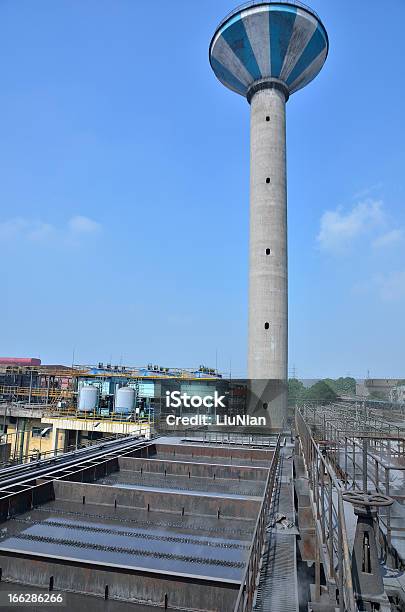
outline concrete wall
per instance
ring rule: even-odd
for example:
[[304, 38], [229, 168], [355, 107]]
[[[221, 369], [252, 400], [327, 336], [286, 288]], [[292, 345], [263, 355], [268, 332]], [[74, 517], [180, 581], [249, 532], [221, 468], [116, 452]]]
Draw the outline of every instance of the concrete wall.
[[49, 419], [38, 417], [37, 418], [17, 417], [17, 423], [10, 423], [8, 416], [6, 420], [7, 426], [6, 442], [10, 445], [10, 458], [20, 460], [22, 456], [41, 452], [41, 456], [47, 456], [56, 450], [60, 453], [63, 452], [65, 444], [65, 432], [61, 430], [57, 430], [54, 425], [48, 436], [40, 438], [32, 436], [32, 427], [43, 429], [52, 424]]
[[[249, 315], [248, 378], [265, 381], [269, 379], [283, 381], [287, 379], [288, 322], [287, 267], [287, 218], [285, 96], [283, 92], [277, 89], [264, 89], [255, 93], [251, 101], [251, 118], [250, 179]], [[271, 427], [280, 427], [286, 413], [286, 397], [279, 402], [273, 401]]]

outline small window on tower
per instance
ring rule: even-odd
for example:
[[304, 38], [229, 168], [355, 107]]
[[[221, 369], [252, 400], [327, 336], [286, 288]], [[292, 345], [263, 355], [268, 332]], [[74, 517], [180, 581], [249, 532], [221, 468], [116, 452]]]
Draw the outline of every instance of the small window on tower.
[[266, 121], [269, 122], [270, 121], [270, 117], [268, 116], [266, 116]]
[[270, 179], [268, 176], [266, 179], [266, 183], [269, 184], [270, 183]]
[[270, 322], [265, 322], [264, 326], [265, 330], [268, 330], [270, 326], [269, 323]]
[[270, 255], [271, 253], [271, 252], [270, 248], [266, 248], [266, 255]]

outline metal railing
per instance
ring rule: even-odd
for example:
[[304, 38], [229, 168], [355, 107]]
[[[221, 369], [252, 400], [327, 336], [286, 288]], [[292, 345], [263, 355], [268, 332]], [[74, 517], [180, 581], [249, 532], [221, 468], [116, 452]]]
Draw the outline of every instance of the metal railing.
[[136, 413], [126, 414], [119, 411], [118, 412], [112, 411], [105, 414], [98, 409], [81, 411], [76, 408], [71, 408], [63, 409], [56, 408], [52, 409], [47, 409], [43, 410], [43, 418], [48, 417], [54, 419], [71, 419], [83, 421], [111, 422], [125, 424], [154, 424], [154, 411], [142, 416]]
[[[343, 490], [328, 463], [325, 459], [299, 409], [297, 407], [295, 419], [296, 431], [299, 437], [300, 449], [309, 479], [309, 487], [316, 523], [316, 533], [318, 548], [322, 553], [324, 558], [324, 572], [328, 583], [335, 583], [339, 598], [339, 611], [344, 612], [357, 612], [358, 610], [354, 595], [352, 579], [351, 559], [349, 550], [343, 500], [342, 496]], [[317, 557], [315, 597], [320, 598], [320, 559]]]
[[269, 0], [265, 1], [255, 0], [251, 0], [241, 4], [236, 7], [231, 11], [222, 19], [217, 28], [217, 32], [221, 28], [223, 24], [227, 22], [231, 17], [237, 14], [242, 11], [255, 6], [274, 4], [289, 5], [301, 8], [305, 10], [320, 20], [318, 14], [310, 7], [304, 3], [299, 0]]
[[249, 612], [252, 610], [260, 567], [260, 562], [262, 557], [266, 534], [266, 524], [274, 490], [274, 485], [279, 458], [281, 436], [279, 433], [278, 437], [265, 487], [265, 493], [256, 523], [251, 544], [247, 563], [236, 603], [235, 602], [234, 612]]
[[[356, 432], [373, 434], [372, 432], [378, 433], [380, 437], [384, 437], [382, 434], [389, 436], [403, 437], [405, 434], [405, 423], [399, 424], [398, 421], [403, 421], [403, 414], [398, 414], [394, 411], [387, 411], [385, 417], [382, 416], [381, 411], [369, 407], [366, 402], [358, 402], [354, 404], [343, 403], [332, 403], [325, 406], [316, 402], [306, 402], [302, 407], [302, 412], [306, 421], [310, 423], [319, 430], [320, 433], [327, 434], [326, 428], [333, 423], [337, 429], [341, 431], [350, 431], [354, 437]], [[394, 422], [387, 419], [394, 414]]]
[[[62, 399], [71, 398], [74, 392], [70, 389], [65, 389], [49, 387], [30, 386], [26, 387], [7, 385], [0, 385], [0, 395], [5, 396], [11, 399], [14, 398], [26, 398], [29, 405], [32, 398], [42, 398], [48, 401], [48, 399]], [[36, 408], [36, 403], [31, 407]]]
[[[261, 434], [239, 433], [218, 431], [211, 428], [209, 431], [202, 431], [194, 430], [186, 431], [187, 436], [191, 439], [196, 438], [196, 442], [207, 444], [232, 445], [248, 446], [249, 447], [253, 446], [265, 449], [272, 448], [277, 444], [278, 434]], [[184, 430], [180, 433], [184, 434]]]
[[[322, 437], [325, 444], [325, 453], [343, 484], [345, 490], [369, 491], [370, 485], [378, 492], [391, 497], [402, 505], [405, 500], [405, 487], [398, 488], [393, 472], [405, 472], [405, 428], [389, 422], [377, 415], [371, 414], [363, 415], [353, 420], [350, 416], [350, 412], [346, 411], [346, 419], [336, 415], [334, 419], [329, 415], [319, 413], [312, 407], [304, 406], [303, 411], [306, 422], [310, 421], [317, 435]], [[405, 527], [402, 527], [404, 515], [398, 513], [399, 507], [395, 505], [378, 508], [378, 518], [380, 526], [385, 530], [387, 547], [391, 550], [393, 533], [402, 539]]]
[[[67, 445], [62, 448], [56, 448], [45, 450], [41, 449], [42, 437], [38, 437], [39, 445], [38, 449], [32, 449], [25, 453], [17, 455], [15, 452], [12, 452], [8, 460], [0, 461], [0, 468], [8, 466], [12, 466], [29, 463], [37, 464], [41, 461], [58, 457], [67, 453], [91, 447], [95, 445], [104, 444], [108, 442], [128, 437], [127, 434], [122, 433], [95, 439], [86, 439], [74, 444]], [[22, 434], [30, 434], [29, 430], [25, 430], [24, 432], [20, 431], [0, 435], [0, 443], [5, 444], [10, 444], [11, 448], [18, 446], [18, 442]]]

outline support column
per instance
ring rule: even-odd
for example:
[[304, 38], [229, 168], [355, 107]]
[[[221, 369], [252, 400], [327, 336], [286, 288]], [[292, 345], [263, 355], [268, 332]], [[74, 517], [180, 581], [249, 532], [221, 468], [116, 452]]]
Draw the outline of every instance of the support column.
[[247, 97], [251, 105], [250, 186], [250, 245], [249, 288], [249, 324], [248, 377], [273, 388], [269, 396], [268, 414], [273, 427], [281, 427], [286, 414], [287, 404], [286, 384], [287, 378], [288, 327], [287, 208], [286, 183], [286, 144], [285, 105], [288, 94], [282, 85], [273, 82], [252, 87], [252, 95]]

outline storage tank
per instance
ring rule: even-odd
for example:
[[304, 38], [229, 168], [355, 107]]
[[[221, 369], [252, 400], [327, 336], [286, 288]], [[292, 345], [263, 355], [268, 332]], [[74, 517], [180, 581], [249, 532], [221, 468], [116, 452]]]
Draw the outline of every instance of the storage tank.
[[79, 403], [78, 410], [84, 412], [94, 412], [98, 405], [98, 399], [99, 391], [97, 387], [93, 386], [84, 386], [80, 389], [79, 398]]
[[117, 390], [115, 396], [115, 412], [121, 414], [128, 414], [132, 412], [134, 408], [135, 398], [135, 390], [130, 387], [122, 387]]

